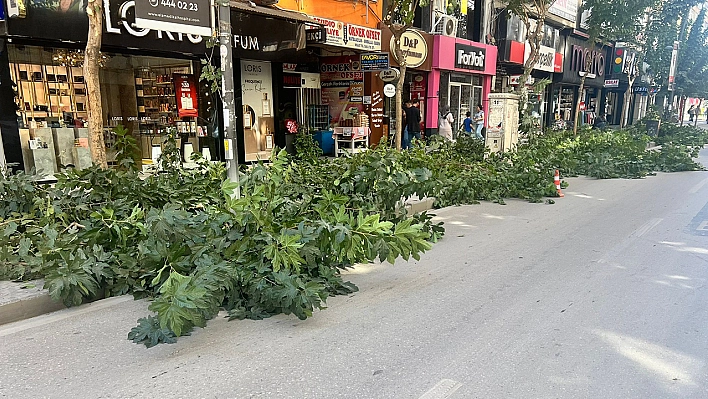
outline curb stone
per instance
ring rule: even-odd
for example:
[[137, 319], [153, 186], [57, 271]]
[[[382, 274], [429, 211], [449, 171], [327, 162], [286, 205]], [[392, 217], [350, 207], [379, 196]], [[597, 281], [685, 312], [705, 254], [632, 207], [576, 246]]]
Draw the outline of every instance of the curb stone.
[[25, 282], [20, 283], [5, 281], [0, 281], [0, 325], [6, 324], [27, 319], [66, 308], [63, 304], [53, 301], [50, 297], [48, 291], [44, 290], [42, 279], [37, 281]]
[[421, 199], [416, 198], [412, 198], [406, 201], [405, 207], [407, 214], [411, 215], [423, 212], [428, 210], [433, 209], [433, 206], [435, 199], [434, 197], [425, 197]]

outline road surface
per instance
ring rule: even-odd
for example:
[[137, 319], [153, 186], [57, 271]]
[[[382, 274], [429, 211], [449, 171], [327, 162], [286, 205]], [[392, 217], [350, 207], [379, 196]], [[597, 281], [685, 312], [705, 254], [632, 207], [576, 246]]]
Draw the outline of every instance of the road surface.
[[[262, 321], [228, 321], [218, 319], [175, 344], [148, 349], [125, 340], [128, 331], [147, 311], [145, 302], [116, 298], [0, 327], [0, 397], [5, 398], [466, 398], [708, 398], [708, 172], [662, 174], [638, 180], [568, 179], [571, 185], [554, 205], [510, 201], [504, 206], [489, 203], [444, 209], [437, 212], [448, 228], [446, 236], [418, 261], [360, 266], [346, 276], [361, 288], [354, 296], [330, 298], [327, 309], [304, 321], [283, 315]], [[703, 150], [703, 163], [708, 165], [708, 150]]]

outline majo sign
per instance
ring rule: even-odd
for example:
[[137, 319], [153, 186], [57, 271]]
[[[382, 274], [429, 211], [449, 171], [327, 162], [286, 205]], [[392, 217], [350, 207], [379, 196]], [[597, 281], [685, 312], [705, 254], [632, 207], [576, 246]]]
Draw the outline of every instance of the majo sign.
[[570, 71], [577, 71], [580, 76], [585, 76], [591, 79], [598, 77], [604, 76], [605, 70], [605, 54], [601, 51], [594, 50], [578, 45], [572, 45], [570, 67]]

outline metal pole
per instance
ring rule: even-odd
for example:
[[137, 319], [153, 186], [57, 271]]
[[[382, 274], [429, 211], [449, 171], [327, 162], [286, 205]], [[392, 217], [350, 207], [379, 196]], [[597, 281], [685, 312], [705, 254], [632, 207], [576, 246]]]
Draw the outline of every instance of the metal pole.
[[236, 131], [236, 119], [234, 93], [233, 64], [232, 53], [232, 41], [229, 2], [224, 0], [218, 0], [219, 27], [220, 61], [222, 76], [222, 96], [223, 116], [224, 134], [228, 148], [225, 148], [225, 155], [227, 162], [227, 175], [229, 180], [238, 184], [233, 194], [235, 198], [240, 198], [240, 194], [238, 162], [238, 149]]

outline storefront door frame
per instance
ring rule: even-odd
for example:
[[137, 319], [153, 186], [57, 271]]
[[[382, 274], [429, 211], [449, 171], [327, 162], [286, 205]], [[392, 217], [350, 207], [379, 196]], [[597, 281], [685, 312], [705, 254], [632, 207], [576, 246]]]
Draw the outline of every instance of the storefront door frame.
[[[471, 112], [473, 115], [476, 110], [476, 105], [481, 104], [482, 100], [482, 86], [479, 86], [467, 83], [455, 82], [449, 82], [448, 89], [448, 97], [449, 105], [455, 121], [456, 126], [461, 126], [466, 112]], [[456, 94], [452, 92], [456, 90]], [[468, 95], [464, 95], [466, 91]]]

